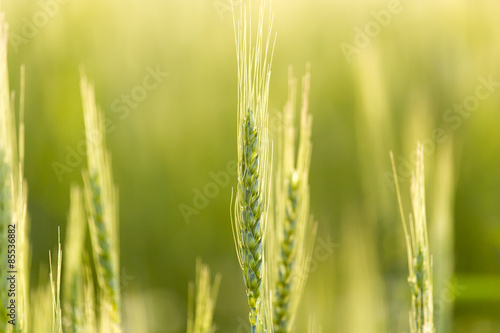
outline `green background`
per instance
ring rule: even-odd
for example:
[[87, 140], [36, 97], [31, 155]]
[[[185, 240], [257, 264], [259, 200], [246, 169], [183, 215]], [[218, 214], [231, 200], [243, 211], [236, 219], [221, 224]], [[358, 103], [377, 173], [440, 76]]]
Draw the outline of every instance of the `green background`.
[[[500, 332], [500, 142], [500, 90], [498, 86], [467, 117], [460, 116], [455, 130], [444, 117], [446, 112], [475, 94], [481, 78], [500, 82], [499, 5], [493, 1], [292, 1], [276, 0], [272, 2], [277, 39], [272, 70], [269, 109], [273, 120], [286, 101], [288, 65], [292, 65], [297, 76], [303, 75], [307, 61], [311, 63], [312, 79], [310, 109], [313, 116], [313, 151], [310, 176], [311, 212], [319, 224], [316, 256], [299, 313], [299, 331], [303, 331], [309, 316], [314, 313], [326, 332], [407, 332], [409, 296], [405, 245], [395, 197], [386, 174], [391, 171], [388, 151], [393, 150], [401, 169], [419, 141], [429, 142], [434, 129], [441, 128], [448, 138], [426, 154], [427, 204], [431, 247], [436, 275], [435, 298], [446, 308], [455, 300], [455, 310], [441, 316], [441, 332]], [[133, 332], [133, 321], [140, 321], [152, 332], [185, 332], [188, 282], [194, 279], [195, 260], [199, 256], [223, 277], [215, 315], [218, 332], [246, 331], [247, 313], [244, 288], [235, 253], [230, 223], [231, 188], [237, 183], [235, 176], [187, 222], [178, 205], [193, 205], [195, 193], [214, 181], [209, 174], [221, 172], [236, 158], [236, 59], [232, 16], [227, 0], [158, 1], [150, 0], [72, 0], [47, 8], [56, 1], [4, 1], [2, 5], [10, 26], [9, 61], [11, 89], [18, 90], [20, 64], [26, 65], [26, 145], [25, 172], [28, 183], [33, 255], [33, 285], [37, 280], [39, 266], [48, 264], [48, 251], [56, 247], [58, 225], [65, 231], [71, 182], [80, 183], [85, 156], [59, 179], [53, 163], [67, 164], [68, 149], [75, 150], [84, 139], [79, 80], [81, 66], [95, 85], [97, 101], [112, 126], [106, 138], [112, 155], [115, 184], [119, 187], [122, 284], [128, 331]], [[148, 68], [158, 67], [169, 75], [123, 119], [112, 103], [142, 84]], [[356, 36], [376, 20], [374, 14], [393, 7], [398, 9], [349, 60], [341, 49], [342, 42], [356, 46]], [[401, 183], [407, 210], [409, 181]], [[333, 242], [332, 251], [321, 251], [321, 244]], [[440, 288], [453, 280], [455, 288]], [[26, 27], [37, 22], [33, 31]]]

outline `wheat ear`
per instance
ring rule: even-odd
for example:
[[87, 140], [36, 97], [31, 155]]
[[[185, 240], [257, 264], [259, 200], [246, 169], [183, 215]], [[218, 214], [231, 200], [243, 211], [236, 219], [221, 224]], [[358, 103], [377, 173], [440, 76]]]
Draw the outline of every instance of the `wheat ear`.
[[105, 315], [101, 317], [101, 326], [104, 325], [106, 330], [114, 333], [122, 331], [121, 322], [119, 267], [119, 255], [117, 209], [117, 195], [115, 186], [112, 179], [110, 157], [106, 150], [104, 121], [103, 116], [96, 106], [94, 91], [93, 87], [88, 83], [84, 75], [82, 75], [81, 86], [84, 114], [87, 145], [88, 171], [83, 174], [85, 186], [85, 195], [91, 238], [99, 285], [102, 295], [101, 307]]
[[417, 149], [417, 157], [416, 170], [412, 175], [411, 188], [412, 214], [409, 214], [409, 227], [408, 229], [404, 214], [395, 165], [392, 153], [390, 153], [400, 213], [406, 240], [409, 271], [408, 281], [410, 285], [411, 294], [410, 331], [413, 333], [435, 333], [433, 318], [433, 297], [432, 274], [432, 260], [429, 250], [425, 203], [424, 154], [423, 146], [419, 143]]
[[17, 274], [19, 290], [17, 295], [18, 309], [18, 323], [14, 330], [16, 332], [31, 332], [29, 313], [30, 300], [30, 274], [31, 248], [29, 240], [29, 233], [30, 227], [27, 209], [28, 195], [27, 183], [24, 177], [24, 82], [25, 74], [24, 66], [21, 67], [20, 81], [21, 83], [20, 92], [19, 123], [18, 147], [18, 157], [17, 170], [13, 167], [14, 172], [13, 175], [17, 175], [17, 179], [13, 180], [15, 192], [13, 194], [15, 201], [14, 211], [13, 215], [17, 231]]
[[217, 274], [212, 285], [210, 278], [210, 270], [208, 266], [202, 263], [201, 259], [198, 259], [196, 266], [196, 283], [189, 283], [189, 299], [188, 314], [187, 333], [211, 333], [215, 331], [215, 329], [212, 324], [216, 301], [221, 279], [221, 275]]
[[78, 185], [71, 186], [70, 205], [70, 210], [68, 218], [68, 226], [66, 234], [64, 269], [64, 302], [65, 318], [64, 323], [66, 333], [82, 333], [84, 329], [85, 319], [85, 312], [83, 259], [83, 255], [87, 225], [85, 219], [85, 213], [82, 190]]
[[262, 251], [267, 220], [268, 199], [270, 187], [269, 170], [268, 107], [269, 83], [272, 54], [269, 54], [269, 46], [272, 23], [272, 15], [270, 15], [266, 40], [264, 37], [264, 21], [265, 1], [261, 1], [260, 11], [255, 44], [252, 44], [250, 16], [247, 20], [247, 7], [250, 11], [250, 1], [246, 1], [240, 7], [239, 19], [236, 24], [233, 8], [233, 20], [236, 38], [236, 42], [238, 73], [238, 101], [237, 114], [238, 158], [238, 181], [233, 226], [233, 234], [235, 239], [236, 249], [247, 292], [248, 303], [250, 308], [249, 318], [252, 333], [257, 332], [257, 326], [261, 324], [263, 317], [260, 313], [262, 282], [264, 264]]
[[0, 263], [1, 267], [0, 272], [0, 331], [7, 332], [8, 326], [7, 321], [8, 319], [6, 309], [9, 301], [8, 294], [8, 275], [6, 267], [8, 267], [7, 245], [8, 243], [8, 230], [9, 226], [12, 222], [12, 209], [13, 205], [12, 188], [12, 169], [15, 164], [14, 159], [16, 151], [14, 141], [16, 135], [12, 133], [15, 129], [11, 107], [8, 76], [7, 57], [7, 42], [8, 38], [7, 33], [8, 28], [5, 19], [5, 15], [2, 11], [0, 14], [0, 122], [0, 225]]
[[[308, 105], [310, 85], [310, 69], [308, 64], [305, 76], [302, 80], [302, 103], [300, 107], [300, 131], [298, 136], [294, 124], [296, 108], [297, 81], [293, 76], [292, 69], [289, 70], [289, 96], [283, 112], [283, 122], [282, 135], [279, 141], [278, 152], [279, 159], [276, 183], [276, 208], [273, 233], [276, 238], [276, 247], [271, 255], [278, 257], [278, 262], [274, 286], [273, 315], [274, 331], [278, 333], [290, 332], [293, 327], [296, 312], [307, 276], [308, 266], [316, 231], [316, 226], [309, 215], [309, 192], [308, 177], [310, 166], [312, 117], [308, 112]], [[298, 152], [295, 158], [295, 145], [298, 137]]]
[[[28, 332], [29, 314], [28, 294], [29, 288], [29, 278], [30, 246], [28, 240], [29, 225], [27, 214], [27, 186], [23, 175], [24, 160], [24, 125], [23, 121], [24, 105], [24, 67], [21, 67], [20, 82], [19, 131], [18, 138], [16, 132], [15, 109], [14, 105], [15, 95], [9, 91], [9, 79], [7, 57], [8, 26], [5, 20], [5, 13], [0, 10], [0, 263], [1, 267], [0, 272], [0, 331], [7, 332]], [[6, 310], [9, 297], [7, 290], [8, 276], [15, 270], [17, 291], [15, 298], [17, 315], [14, 321], [15, 325], [9, 324]]]

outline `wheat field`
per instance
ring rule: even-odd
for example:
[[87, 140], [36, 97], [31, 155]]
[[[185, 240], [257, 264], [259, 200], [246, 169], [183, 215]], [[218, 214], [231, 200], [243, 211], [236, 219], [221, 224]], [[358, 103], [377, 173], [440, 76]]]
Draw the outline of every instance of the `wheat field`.
[[[229, 332], [450, 333], [500, 333], [500, 148], [500, 41], [499, 4], [486, 0], [420, 0], [306, 1], [194, 0], [181, 2], [150, 0], [47, 0], [5, 1], [0, 2], [0, 300], [1, 304], [0, 333], [84, 332], [89, 333]], [[11, 325], [10, 305], [15, 298], [16, 325]]]

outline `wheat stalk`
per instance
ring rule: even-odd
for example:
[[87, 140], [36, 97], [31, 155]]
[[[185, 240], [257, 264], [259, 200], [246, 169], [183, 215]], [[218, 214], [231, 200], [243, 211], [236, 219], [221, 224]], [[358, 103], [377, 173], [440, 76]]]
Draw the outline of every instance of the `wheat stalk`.
[[49, 254], [50, 280], [50, 285], [52, 293], [52, 333], [62, 333], [62, 315], [60, 298], [61, 282], [62, 260], [62, 251], [60, 237], [60, 231], [59, 229], [58, 242], [57, 270], [54, 275], [54, 271], [52, 265], [52, 259], [50, 251]]
[[254, 45], [251, 36], [251, 21], [246, 9], [250, 10], [250, 0], [241, 5], [238, 22], [236, 23], [233, 10], [233, 20], [236, 38], [238, 77], [237, 135], [238, 139], [238, 182], [233, 225], [233, 235], [235, 239], [236, 250], [247, 292], [248, 304], [250, 308], [249, 318], [252, 333], [257, 332], [257, 326], [264, 326], [264, 317], [261, 313], [262, 289], [262, 280], [264, 272], [263, 253], [263, 245], [267, 221], [268, 201], [270, 187], [269, 170], [268, 103], [270, 72], [272, 56], [269, 52], [269, 47], [272, 23], [272, 15], [270, 15], [266, 40], [264, 37], [264, 19], [265, 1], [261, 1], [256, 39]]
[[[274, 331], [278, 333], [290, 332], [293, 327], [296, 312], [307, 276], [308, 266], [316, 231], [316, 227], [309, 215], [309, 192], [308, 177], [310, 166], [312, 117], [308, 112], [308, 105], [310, 85], [310, 69], [309, 64], [302, 82], [302, 103], [300, 107], [300, 131], [298, 136], [294, 124], [296, 109], [297, 81], [293, 76], [292, 68], [289, 69], [289, 96], [283, 112], [283, 127], [278, 149], [279, 158], [276, 185], [276, 208], [273, 234], [276, 239], [275, 247], [271, 252], [272, 256], [278, 258], [274, 284], [273, 315]], [[296, 157], [295, 148], [298, 137], [298, 152]]]
[[92, 245], [100, 290], [102, 291], [102, 310], [105, 315], [101, 317], [101, 330], [112, 332], [122, 332], [121, 320], [119, 265], [118, 225], [117, 214], [117, 195], [115, 186], [112, 179], [110, 158], [106, 148], [104, 132], [104, 120], [102, 114], [96, 107], [94, 89], [82, 74], [81, 86], [84, 114], [87, 145], [88, 171], [83, 174], [85, 186], [85, 195]]
[[201, 259], [198, 259], [196, 266], [196, 283], [189, 283], [189, 295], [188, 314], [187, 333], [211, 333], [216, 331], [212, 324], [216, 301], [221, 279], [221, 275], [217, 274], [213, 283], [213, 285], [210, 280], [210, 270], [208, 266], [202, 263]]
[[435, 333], [433, 318], [433, 299], [432, 276], [432, 261], [429, 250], [425, 203], [424, 154], [423, 146], [418, 143], [417, 152], [417, 162], [415, 171], [412, 175], [411, 184], [411, 193], [412, 209], [413, 213], [409, 215], [409, 227], [408, 229], [404, 214], [395, 165], [392, 151], [390, 155], [394, 174], [397, 197], [406, 240], [409, 271], [408, 281], [410, 285], [412, 304], [410, 315], [410, 331], [413, 333]]

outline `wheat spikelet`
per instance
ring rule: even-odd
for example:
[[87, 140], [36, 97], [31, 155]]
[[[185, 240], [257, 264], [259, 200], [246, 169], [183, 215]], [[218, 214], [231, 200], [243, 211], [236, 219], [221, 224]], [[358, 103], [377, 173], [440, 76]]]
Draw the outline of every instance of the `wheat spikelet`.
[[263, 245], [267, 220], [268, 199], [270, 187], [269, 171], [268, 109], [268, 101], [271, 59], [273, 54], [269, 54], [270, 35], [272, 24], [272, 15], [269, 15], [268, 31], [264, 40], [264, 19], [265, 1], [261, 1], [256, 39], [254, 45], [251, 36], [251, 28], [250, 15], [246, 13], [250, 8], [250, 0], [240, 6], [239, 18], [236, 24], [233, 11], [233, 20], [236, 38], [238, 77], [237, 135], [238, 139], [238, 181], [233, 226], [233, 230], [239, 262], [242, 269], [250, 309], [249, 318], [252, 332], [257, 332], [257, 325], [263, 325], [263, 317], [260, 312], [263, 271]]
[[188, 316], [187, 333], [211, 333], [215, 331], [215, 329], [212, 323], [215, 306], [221, 278], [220, 274], [217, 274], [213, 283], [213, 285], [210, 280], [210, 270], [208, 266], [202, 263], [201, 259], [198, 259], [196, 266], [196, 283], [189, 283], [189, 295]]
[[117, 193], [112, 179], [110, 158], [105, 146], [104, 125], [103, 116], [96, 106], [93, 88], [82, 74], [81, 89], [83, 104], [87, 145], [88, 171], [83, 174], [85, 186], [85, 198], [95, 263], [96, 263], [99, 286], [102, 293], [102, 301], [100, 302], [104, 316], [101, 316], [101, 329], [107, 332], [121, 332], [121, 317], [119, 273], [119, 255], [117, 209]]
[[404, 214], [395, 165], [393, 156], [391, 151], [391, 158], [400, 212], [406, 240], [409, 271], [408, 281], [410, 285], [412, 305], [410, 315], [410, 331], [413, 333], [434, 333], [433, 310], [432, 261], [429, 250], [425, 203], [424, 164], [424, 152], [422, 144], [418, 144], [417, 151], [417, 158], [416, 171], [412, 174], [411, 185], [411, 190], [412, 212], [409, 216], [409, 227], [408, 229]]
[[[274, 331], [278, 333], [290, 332], [293, 326], [296, 312], [307, 276], [308, 268], [308, 259], [310, 258], [316, 231], [316, 226], [309, 215], [309, 192], [308, 177], [310, 165], [312, 116], [308, 112], [308, 104], [310, 81], [310, 71], [309, 64], [302, 82], [302, 103], [300, 107], [300, 131], [298, 136], [294, 124], [296, 109], [297, 80], [293, 78], [292, 68], [289, 72], [289, 96], [283, 112], [283, 124], [282, 135], [279, 141], [278, 154], [279, 158], [276, 183], [276, 209], [273, 228], [273, 234], [276, 240], [271, 256], [278, 258], [275, 273], [273, 307], [273, 317]], [[295, 158], [295, 147], [296, 139], [298, 139], [298, 153]]]

